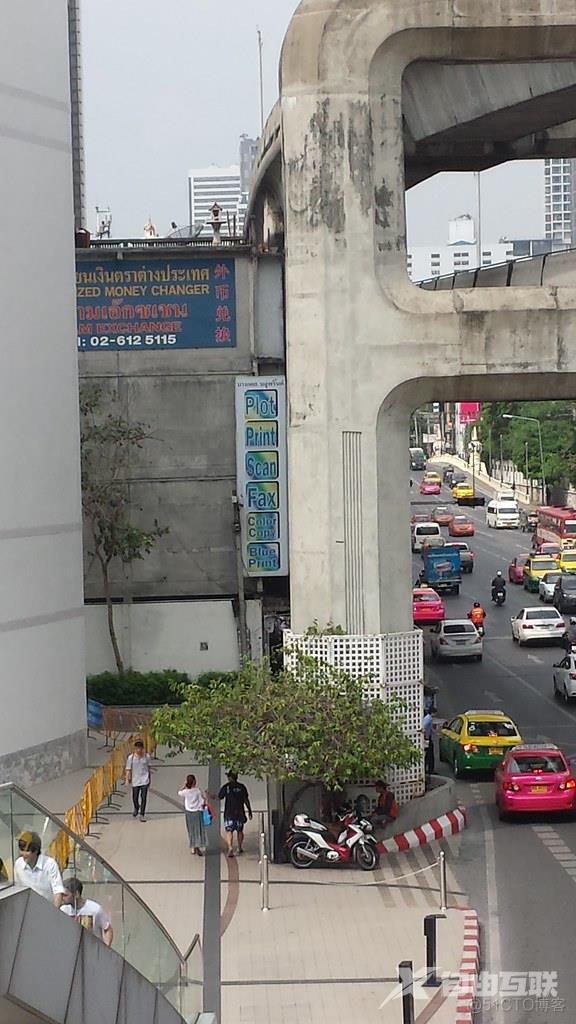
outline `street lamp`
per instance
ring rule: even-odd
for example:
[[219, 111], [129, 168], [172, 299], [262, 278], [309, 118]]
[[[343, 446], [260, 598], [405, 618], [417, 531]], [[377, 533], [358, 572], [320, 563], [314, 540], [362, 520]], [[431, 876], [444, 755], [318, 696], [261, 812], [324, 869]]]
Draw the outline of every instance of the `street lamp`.
[[502, 414], [502, 418], [509, 419], [517, 419], [529, 422], [536, 423], [538, 430], [539, 445], [541, 466], [542, 494], [542, 500], [544, 504], [546, 501], [546, 481], [545, 477], [544, 464], [542, 440], [541, 425], [538, 418], [525, 416], [514, 414]]

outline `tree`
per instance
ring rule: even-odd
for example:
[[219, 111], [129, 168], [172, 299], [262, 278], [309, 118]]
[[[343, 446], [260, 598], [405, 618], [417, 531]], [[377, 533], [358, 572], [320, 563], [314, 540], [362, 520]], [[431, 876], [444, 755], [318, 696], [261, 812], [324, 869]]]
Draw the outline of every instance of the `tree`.
[[87, 553], [98, 562], [101, 571], [104, 597], [106, 602], [108, 627], [118, 673], [122, 675], [125, 669], [119, 647], [114, 624], [113, 601], [110, 580], [110, 566], [117, 559], [125, 565], [144, 557], [151, 551], [158, 539], [169, 531], [155, 520], [151, 529], [145, 530], [131, 521], [132, 508], [127, 477], [131, 454], [142, 446], [149, 433], [145, 424], [138, 422], [131, 423], [112, 408], [113, 395], [108, 406], [100, 386], [86, 385], [80, 390], [82, 497], [84, 522], [91, 539], [91, 549]]
[[394, 698], [385, 703], [378, 700], [368, 701], [365, 695], [366, 682], [330, 665], [296, 652], [291, 666], [273, 676], [267, 663], [248, 662], [228, 684], [203, 689], [194, 685], [181, 687], [182, 704], [178, 707], [162, 707], [155, 712], [153, 728], [157, 739], [173, 748], [193, 750], [201, 762], [216, 760], [244, 773], [260, 777], [268, 776], [279, 782], [298, 780], [322, 783], [329, 791], [364, 777], [380, 778], [391, 766], [407, 767], [419, 760], [420, 752], [406, 735], [402, 703]]
[[573, 403], [565, 401], [527, 402], [488, 403], [484, 405], [479, 423], [479, 435], [485, 454], [493, 450], [494, 458], [500, 458], [499, 437], [501, 433], [503, 456], [524, 472], [526, 464], [526, 443], [528, 447], [528, 474], [531, 479], [540, 479], [542, 471], [537, 423], [519, 419], [504, 420], [503, 413], [531, 417], [540, 421], [545, 478], [549, 484], [559, 484], [565, 480], [576, 483], [576, 426]]

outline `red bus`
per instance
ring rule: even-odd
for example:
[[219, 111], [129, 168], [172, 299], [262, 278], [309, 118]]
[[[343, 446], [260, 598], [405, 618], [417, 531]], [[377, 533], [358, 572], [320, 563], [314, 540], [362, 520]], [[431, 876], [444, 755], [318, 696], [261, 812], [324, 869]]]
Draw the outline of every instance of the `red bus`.
[[562, 548], [568, 549], [576, 547], [576, 508], [544, 506], [537, 509], [536, 542], [554, 542], [560, 544]]

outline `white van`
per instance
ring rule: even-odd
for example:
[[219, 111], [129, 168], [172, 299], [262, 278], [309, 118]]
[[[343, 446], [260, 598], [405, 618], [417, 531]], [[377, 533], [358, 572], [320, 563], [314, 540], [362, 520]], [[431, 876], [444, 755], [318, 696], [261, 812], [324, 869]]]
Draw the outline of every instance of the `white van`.
[[519, 524], [519, 511], [516, 502], [501, 500], [491, 500], [486, 508], [486, 523], [489, 528], [518, 528]]
[[422, 544], [425, 538], [442, 538], [443, 536], [439, 524], [432, 522], [420, 523], [414, 524], [412, 535], [412, 552], [420, 552], [422, 549]]
[[516, 495], [512, 489], [508, 488], [497, 492], [495, 496], [494, 500], [498, 502], [504, 502], [514, 504], [516, 505], [517, 503]]

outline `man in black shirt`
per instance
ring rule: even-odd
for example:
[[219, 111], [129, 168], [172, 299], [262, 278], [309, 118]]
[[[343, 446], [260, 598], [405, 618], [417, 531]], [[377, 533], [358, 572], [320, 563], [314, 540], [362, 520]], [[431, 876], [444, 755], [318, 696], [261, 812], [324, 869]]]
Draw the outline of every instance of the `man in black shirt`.
[[218, 796], [220, 800], [224, 799], [224, 822], [228, 847], [228, 857], [234, 857], [233, 844], [234, 831], [237, 833], [238, 854], [243, 854], [244, 826], [246, 819], [245, 808], [251, 821], [253, 816], [247, 789], [243, 784], [238, 782], [238, 776], [236, 772], [230, 770], [227, 774], [228, 782], [221, 787]]

